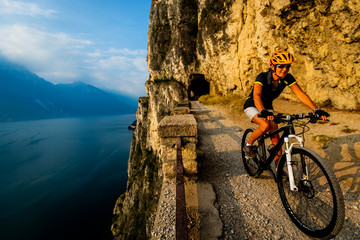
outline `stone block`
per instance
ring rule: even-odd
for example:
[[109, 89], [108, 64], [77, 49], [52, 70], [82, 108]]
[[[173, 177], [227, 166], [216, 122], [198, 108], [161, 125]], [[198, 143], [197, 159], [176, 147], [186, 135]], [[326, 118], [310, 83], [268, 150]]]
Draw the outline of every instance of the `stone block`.
[[197, 143], [197, 137], [195, 136], [191, 137], [182, 137], [182, 142], [185, 143]]
[[[193, 137], [182, 137], [182, 147], [187, 148], [194, 150], [196, 149], [197, 137], [195, 136]], [[177, 137], [167, 137], [163, 138], [160, 138], [160, 145], [176, 149], [177, 145]]]
[[174, 109], [174, 113], [175, 115], [188, 114], [190, 113], [190, 108], [188, 107], [183, 106], [179, 106]]
[[178, 102], [176, 106], [179, 107], [189, 107], [189, 103], [188, 99], [184, 99], [184, 100]]
[[189, 149], [185, 148], [183, 149], [182, 150], [182, 158], [184, 159], [188, 159], [195, 160], [197, 157], [196, 151], [193, 151]]
[[197, 123], [193, 115], [191, 114], [186, 114], [182, 115], [179, 115], [167, 116], [162, 119], [159, 124], [158, 129], [159, 136], [163, 138], [170, 137], [182, 137], [197, 136]]
[[176, 147], [167, 146], [165, 145], [161, 145], [160, 147], [160, 151], [159, 153], [161, 154], [159, 154], [161, 158], [166, 159], [176, 159], [177, 150]]
[[165, 146], [167, 147], [176, 149], [177, 142], [177, 138], [175, 137], [167, 137], [165, 138], [160, 138], [160, 145]]
[[183, 161], [184, 171], [184, 175], [188, 176], [197, 174], [198, 172], [198, 163], [194, 160], [190, 160], [184, 159]]
[[176, 151], [172, 151], [164, 153], [161, 156], [162, 161], [164, 162], [172, 160], [175, 161], [176, 159], [177, 154]]
[[[171, 145], [161, 145], [160, 147], [159, 156], [161, 157], [162, 161], [173, 160], [175, 160], [177, 157], [177, 150], [176, 146], [172, 147]], [[182, 158], [185, 159], [195, 159], [197, 158], [196, 149], [196, 144], [194, 143], [187, 143], [186, 145], [182, 147]]]
[[176, 179], [176, 165], [175, 161], [167, 161], [169, 162], [164, 162], [162, 165], [163, 177], [164, 175], [163, 181], [175, 181]]
[[196, 151], [196, 142], [184, 142], [186, 143], [182, 143], [184, 144], [183, 148], [188, 150], [191, 151]]

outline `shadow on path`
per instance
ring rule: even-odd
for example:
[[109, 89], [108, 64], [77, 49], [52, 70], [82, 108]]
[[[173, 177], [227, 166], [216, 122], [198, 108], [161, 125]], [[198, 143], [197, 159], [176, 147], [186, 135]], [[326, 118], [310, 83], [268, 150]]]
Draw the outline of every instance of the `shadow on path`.
[[[220, 217], [223, 224], [222, 235], [215, 239], [282, 239], [308, 239], [290, 220], [286, 214], [278, 195], [277, 186], [266, 171], [260, 178], [254, 179], [248, 176], [244, 169], [241, 156], [241, 139], [244, 129], [232, 124], [217, 111], [209, 110], [193, 101], [191, 110], [197, 120], [199, 141], [198, 145], [199, 181], [212, 184], [216, 195], [215, 207], [219, 210]], [[338, 138], [326, 144], [325, 152], [328, 157], [330, 165], [343, 186], [347, 186], [343, 191], [348, 204], [358, 204], [359, 200], [360, 178], [360, 135], [351, 135]], [[360, 233], [357, 226], [358, 212], [357, 210], [354, 217], [349, 217], [345, 223], [342, 231], [336, 239], [353, 239], [354, 234]], [[203, 235], [205, 231], [200, 231], [200, 239], [214, 239]], [[200, 230], [206, 228], [200, 220]]]
[[[224, 225], [222, 229], [222, 237], [227, 237], [232, 236], [232, 239], [244, 239], [244, 233], [235, 231], [237, 224], [239, 229], [243, 226], [239, 226], [244, 222], [243, 215], [238, 205], [232, 185], [228, 179], [246, 173], [240, 170], [244, 169], [238, 164], [241, 164], [241, 152], [240, 150], [242, 129], [233, 125], [228, 125], [225, 118], [216, 112], [211, 111], [201, 106], [195, 102], [192, 102], [192, 111], [198, 123], [198, 134], [199, 140], [198, 144], [199, 182], [208, 182], [212, 184], [216, 193], [215, 207], [219, 210], [220, 217]], [[204, 226], [200, 220], [201, 239], [208, 239], [209, 226]], [[233, 219], [226, 219], [228, 215], [228, 211], [232, 211]], [[229, 206], [218, 203], [227, 201]], [[199, 218], [206, 219], [206, 213], [201, 213], [204, 215]]]
[[324, 150], [330, 165], [342, 185], [348, 187], [345, 189], [343, 189], [345, 199], [350, 200], [355, 200], [359, 199], [360, 195], [360, 134], [355, 134], [337, 138], [331, 141], [324, 146]]

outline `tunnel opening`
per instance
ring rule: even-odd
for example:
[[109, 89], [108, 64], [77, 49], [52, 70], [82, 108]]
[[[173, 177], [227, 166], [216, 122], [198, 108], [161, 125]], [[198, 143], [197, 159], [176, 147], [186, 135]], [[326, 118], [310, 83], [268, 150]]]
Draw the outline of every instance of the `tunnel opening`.
[[205, 76], [202, 74], [192, 74], [190, 78], [189, 95], [189, 99], [192, 100], [198, 100], [199, 97], [210, 93], [210, 84], [209, 82], [205, 80]]

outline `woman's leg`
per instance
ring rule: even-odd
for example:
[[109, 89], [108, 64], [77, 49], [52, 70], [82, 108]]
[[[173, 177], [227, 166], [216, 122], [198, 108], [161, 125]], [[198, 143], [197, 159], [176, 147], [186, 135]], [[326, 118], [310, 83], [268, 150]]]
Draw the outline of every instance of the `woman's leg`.
[[[258, 125], [259, 127], [256, 129], [254, 131], [251, 135], [248, 141], [248, 144], [252, 145], [258, 138], [262, 136], [268, 132], [272, 132], [278, 129], [278, 125], [272, 121], [268, 121], [268, 120], [264, 118], [260, 118], [257, 115], [253, 117], [252, 121]], [[275, 135], [271, 137], [271, 140], [274, 147], [278, 142], [279, 140], [279, 134], [275, 134]], [[277, 168], [281, 155], [282, 155], [282, 151], [280, 150], [274, 159], [276, 168]]]
[[[282, 154], [282, 150], [280, 148], [280, 150], [274, 158], [275, 164], [276, 169], [278, 166], [279, 161]], [[272, 136], [271, 139], [273, 146], [277, 145], [277, 144], [279, 141], [279, 134], [276, 134]], [[278, 125], [276, 123], [272, 122], [270, 122], [270, 127], [269, 131], [270, 133], [278, 129]]]
[[271, 126], [270, 121], [266, 120], [268, 119], [258, 117], [258, 115], [255, 115], [252, 119], [252, 121], [258, 125], [259, 127], [256, 129], [254, 131], [251, 135], [248, 141], [248, 144], [252, 145], [258, 138], [262, 136], [270, 130]]

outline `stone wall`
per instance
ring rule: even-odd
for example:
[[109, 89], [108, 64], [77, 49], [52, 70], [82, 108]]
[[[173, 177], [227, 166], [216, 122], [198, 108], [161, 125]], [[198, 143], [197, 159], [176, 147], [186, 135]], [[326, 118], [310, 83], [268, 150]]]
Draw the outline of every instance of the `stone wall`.
[[181, 141], [182, 160], [183, 164], [185, 177], [189, 179], [197, 179], [198, 168], [196, 151], [197, 135], [197, 124], [193, 114], [178, 114], [180, 115], [167, 116], [160, 122], [158, 131], [161, 138], [160, 145], [161, 143], [161, 147], [159, 154], [162, 163], [163, 179], [165, 181], [175, 181], [176, 179], [177, 146], [177, 141], [179, 137]]
[[[128, 165], [128, 179], [126, 192], [121, 195], [116, 202], [114, 209], [114, 214], [113, 223], [111, 229], [115, 239], [148, 239], [151, 234], [151, 230], [155, 221], [157, 207], [163, 180], [170, 180], [164, 174], [163, 168], [164, 164], [173, 155], [173, 151], [168, 151], [164, 145], [164, 142], [171, 142], [170, 136], [162, 140], [159, 134], [159, 124], [165, 117], [176, 114], [176, 107], [187, 98], [187, 91], [183, 84], [170, 78], [146, 82], [146, 89], [149, 97], [140, 97], [136, 116], [137, 122], [132, 140]], [[193, 145], [188, 144], [183, 147], [188, 151], [189, 147], [195, 145], [195, 139]], [[174, 173], [167, 172], [171, 175]]]
[[[268, 69], [270, 55], [277, 50], [287, 50], [295, 54], [296, 62], [290, 71], [296, 78], [300, 86], [309, 94], [312, 99], [320, 105], [331, 105], [341, 109], [359, 109], [360, 91], [360, 2], [356, 0], [268, 0], [261, 1], [249, 0], [170, 0], [152, 0], [149, 29], [148, 64], [151, 80], [171, 77], [183, 83], [185, 87], [189, 86], [190, 76], [194, 73], [202, 73], [210, 84], [211, 94], [227, 94], [231, 92], [247, 95], [251, 89], [255, 78], [259, 73]], [[296, 98], [287, 91], [283, 96], [292, 99]]]

